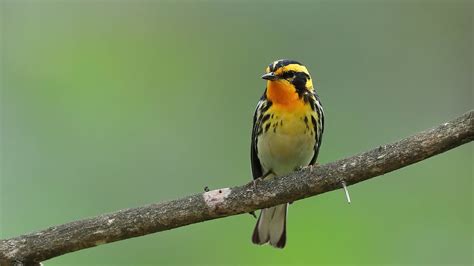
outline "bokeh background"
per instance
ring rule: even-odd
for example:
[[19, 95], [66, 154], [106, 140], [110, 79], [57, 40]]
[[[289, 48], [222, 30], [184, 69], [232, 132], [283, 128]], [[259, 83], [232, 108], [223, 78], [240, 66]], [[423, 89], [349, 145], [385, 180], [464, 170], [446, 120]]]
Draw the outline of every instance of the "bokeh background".
[[[1, 1], [1, 91], [0, 238], [6, 238], [74, 220], [117, 210], [176, 198], [201, 191], [206, 186], [214, 188], [243, 184], [250, 180], [249, 148], [252, 114], [266, 83], [259, 78], [270, 61], [281, 58], [296, 59], [306, 64], [313, 75], [326, 112], [326, 129], [319, 162], [325, 163], [396, 140], [451, 119], [473, 107], [473, 3], [469, 1], [326, 1], [315, 2], [187, 1], [18, 1]], [[470, 265], [473, 261], [473, 145], [469, 144], [433, 158], [372, 180], [350, 187], [353, 204], [347, 205], [342, 190], [297, 202], [289, 209], [288, 244], [284, 251], [250, 244], [250, 237], [255, 221], [250, 215], [241, 215], [207, 222], [76, 252], [50, 260], [46, 265], [197, 265], [352, 264]]]

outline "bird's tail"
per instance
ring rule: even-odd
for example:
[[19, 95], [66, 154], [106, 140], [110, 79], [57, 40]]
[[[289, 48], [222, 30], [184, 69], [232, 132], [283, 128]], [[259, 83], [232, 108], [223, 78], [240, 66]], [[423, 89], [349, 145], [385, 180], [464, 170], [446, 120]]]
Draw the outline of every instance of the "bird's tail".
[[260, 214], [255, 227], [252, 238], [252, 242], [259, 245], [264, 244], [268, 242], [274, 247], [279, 248], [284, 248], [286, 241], [286, 226], [287, 204], [284, 204], [269, 208], [261, 210]]

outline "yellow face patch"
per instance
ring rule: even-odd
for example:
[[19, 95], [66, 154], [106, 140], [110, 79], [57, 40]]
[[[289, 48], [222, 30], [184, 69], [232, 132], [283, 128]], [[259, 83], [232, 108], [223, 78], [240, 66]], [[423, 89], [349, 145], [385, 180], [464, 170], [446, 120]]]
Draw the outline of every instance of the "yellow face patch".
[[[292, 62], [287, 65], [281, 66], [283, 61], [278, 59], [265, 69], [266, 74], [273, 71], [273, 74], [279, 78], [267, 80], [267, 90], [266, 95], [268, 99], [277, 104], [293, 109], [302, 104], [299, 93], [300, 94], [304, 89], [310, 91], [314, 90], [311, 78], [309, 72], [306, 67], [296, 62]], [[294, 86], [298, 86], [298, 89]]]
[[312, 81], [312, 79], [307, 79], [305, 86], [305, 87], [311, 91], [315, 90], [314, 89]]

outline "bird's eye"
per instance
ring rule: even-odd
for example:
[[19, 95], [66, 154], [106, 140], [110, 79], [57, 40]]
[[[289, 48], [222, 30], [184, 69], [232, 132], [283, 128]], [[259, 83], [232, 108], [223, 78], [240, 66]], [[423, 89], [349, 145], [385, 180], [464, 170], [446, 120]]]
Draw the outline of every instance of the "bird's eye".
[[293, 71], [287, 71], [289, 72], [285, 72], [283, 75], [283, 77], [284, 79], [293, 78], [295, 77], [295, 72]]

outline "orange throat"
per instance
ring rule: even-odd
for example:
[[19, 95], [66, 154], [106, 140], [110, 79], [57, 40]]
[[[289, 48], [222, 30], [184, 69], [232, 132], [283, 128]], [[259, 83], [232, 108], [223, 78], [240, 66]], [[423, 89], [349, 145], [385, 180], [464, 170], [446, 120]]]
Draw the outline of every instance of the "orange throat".
[[274, 81], [268, 81], [267, 86], [266, 97], [275, 104], [280, 105], [284, 107], [291, 108], [296, 107], [304, 103], [299, 99], [298, 94], [295, 89], [293, 85], [285, 81], [279, 80]]

